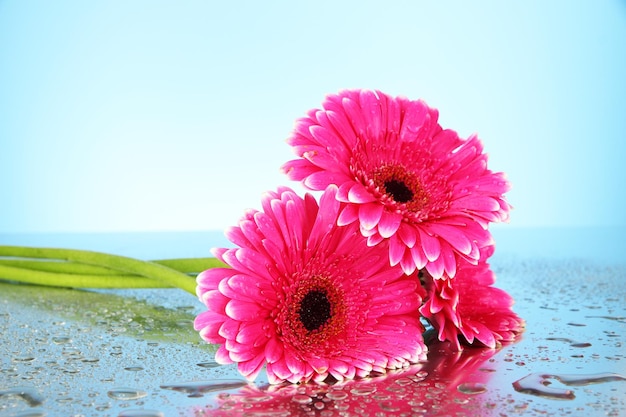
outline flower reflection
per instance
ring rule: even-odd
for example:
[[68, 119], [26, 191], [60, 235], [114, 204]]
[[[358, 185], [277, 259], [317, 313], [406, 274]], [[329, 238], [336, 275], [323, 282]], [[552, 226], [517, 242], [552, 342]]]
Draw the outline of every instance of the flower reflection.
[[194, 411], [196, 416], [328, 416], [421, 415], [435, 411], [437, 415], [490, 415], [491, 409], [485, 402], [488, 381], [493, 372], [484, 365], [497, 351], [493, 349], [480, 349], [470, 348], [459, 352], [448, 342], [432, 344], [427, 361], [399, 370], [391, 371], [383, 375], [334, 383], [317, 383], [270, 385], [261, 386], [249, 385], [234, 393], [220, 394], [215, 408]]

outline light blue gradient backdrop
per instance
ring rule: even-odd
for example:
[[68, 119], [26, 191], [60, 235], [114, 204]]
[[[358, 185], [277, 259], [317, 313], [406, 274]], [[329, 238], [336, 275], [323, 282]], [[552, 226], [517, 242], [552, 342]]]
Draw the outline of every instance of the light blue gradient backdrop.
[[293, 156], [285, 141], [296, 119], [321, 103], [325, 95], [346, 88], [370, 88], [425, 101], [440, 110], [440, 123], [466, 136], [476, 131], [483, 140], [493, 170], [506, 171], [514, 187], [507, 197], [515, 207], [509, 227], [626, 225], [625, 189], [626, 133], [626, 5], [622, 0], [501, 2], [352, 1], [278, 2], [0, 0], [0, 233], [183, 230], [221, 229], [236, 222], [246, 207], [258, 207], [261, 194], [282, 184], [303, 190], [279, 173], [279, 166]]

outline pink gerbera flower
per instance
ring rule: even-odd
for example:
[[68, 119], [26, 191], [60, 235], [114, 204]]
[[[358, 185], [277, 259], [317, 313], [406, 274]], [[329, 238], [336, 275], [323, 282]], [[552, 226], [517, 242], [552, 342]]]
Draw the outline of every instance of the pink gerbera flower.
[[476, 264], [479, 257], [479, 247], [489, 243], [492, 238], [486, 229], [488, 223], [507, 220], [510, 207], [502, 195], [510, 188], [503, 174], [491, 172], [487, 167], [487, 158], [480, 141], [475, 135], [464, 141], [453, 130], [443, 130], [437, 121], [439, 113], [420, 100], [414, 101], [399, 97], [394, 98], [380, 92], [355, 90], [327, 96], [322, 110], [314, 109], [298, 121], [294, 133], [287, 141], [301, 158], [287, 162], [282, 168], [291, 179], [301, 181], [310, 189], [323, 190], [332, 183], [339, 186], [338, 199], [347, 203], [339, 216], [339, 224], [343, 225], [358, 221], [361, 232], [372, 246], [388, 239], [391, 265], [400, 264], [407, 274], [425, 267], [432, 277], [454, 276], [459, 258]]
[[495, 280], [495, 275], [486, 261], [493, 253], [494, 246], [489, 246], [481, 250], [481, 261], [476, 265], [465, 263], [459, 266], [456, 278], [452, 280], [433, 279], [428, 273], [421, 273], [428, 294], [424, 304], [420, 309], [423, 316], [429, 320], [438, 333], [438, 338], [442, 341], [447, 340], [455, 344], [460, 349], [459, 337], [470, 344], [479, 343], [491, 348], [495, 347], [500, 343], [513, 341], [518, 333], [522, 332], [524, 325], [524, 321], [512, 311], [513, 300], [511, 296], [501, 289], [493, 287]]
[[269, 382], [323, 380], [330, 376], [339, 380], [400, 367], [425, 359], [426, 348], [422, 338], [423, 327], [419, 320], [419, 309], [424, 293], [416, 273], [408, 277], [400, 267], [389, 267], [386, 246], [369, 247], [355, 225], [340, 227], [336, 223], [343, 206], [336, 198], [337, 187], [330, 187], [322, 195], [319, 203], [308, 193], [303, 199], [288, 188], [281, 188], [275, 193], [268, 193], [262, 200], [263, 211], [249, 211], [237, 226], [227, 232], [228, 237], [239, 248], [214, 250], [215, 255], [231, 267], [210, 269], [198, 275], [197, 295], [209, 309], [196, 317], [195, 327], [207, 342], [220, 344], [215, 360], [223, 364], [237, 362], [240, 373], [253, 380], [265, 364]]

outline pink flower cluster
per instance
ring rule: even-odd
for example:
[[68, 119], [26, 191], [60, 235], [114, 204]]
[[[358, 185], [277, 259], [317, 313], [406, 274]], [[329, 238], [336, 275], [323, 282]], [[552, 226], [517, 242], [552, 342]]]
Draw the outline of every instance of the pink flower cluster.
[[491, 172], [487, 167], [487, 157], [477, 136], [462, 140], [457, 134], [438, 125], [438, 112], [422, 102], [365, 90], [355, 90], [327, 96], [321, 110], [315, 109], [299, 120], [288, 142], [300, 158], [288, 162], [282, 167], [288, 176], [321, 193], [318, 201], [311, 193], [301, 197], [287, 187], [264, 195], [261, 210], [250, 210], [226, 235], [237, 248], [213, 250], [215, 255], [229, 266], [207, 270], [198, 276], [197, 295], [208, 308], [195, 319], [195, 327], [206, 341], [219, 345], [215, 359], [220, 363], [236, 363], [241, 374], [252, 380], [265, 367], [270, 382], [324, 380], [330, 377], [341, 380], [408, 366], [427, 357], [421, 318], [426, 319], [437, 331], [440, 340], [448, 340], [460, 349], [462, 342], [493, 347], [513, 340], [525, 324], [511, 309], [513, 298], [493, 285], [495, 277], [486, 261], [493, 252], [493, 240], [487, 226], [492, 222], [507, 221], [510, 208], [503, 195], [510, 187], [503, 174]]

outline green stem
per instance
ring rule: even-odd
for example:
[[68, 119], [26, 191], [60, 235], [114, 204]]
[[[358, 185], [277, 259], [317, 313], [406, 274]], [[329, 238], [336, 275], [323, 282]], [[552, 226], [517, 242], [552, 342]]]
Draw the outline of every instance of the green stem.
[[[185, 290], [191, 294], [195, 294], [196, 283], [194, 278], [169, 267], [155, 263], [116, 255], [112, 255], [98, 252], [80, 250], [10, 246], [0, 246], [0, 256], [7, 257], [52, 259], [63, 260], [109, 268], [122, 271], [128, 274], [133, 274], [159, 281], [164, 284]], [[68, 286], [63, 277], [59, 276], [61, 279], [56, 286]], [[123, 281], [127, 284], [122, 286], [128, 288], [132, 281], [127, 278]]]
[[70, 273], [57, 273], [0, 265], [0, 277], [14, 281], [45, 286], [80, 288], [166, 288], [170, 286], [160, 281], [136, 275], [89, 275]]
[[205, 270], [218, 267], [227, 267], [226, 264], [215, 258], [179, 258], [177, 259], [173, 259], [153, 260], [152, 262], [160, 264], [181, 272], [192, 273], [199, 273]]
[[[105, 267], [84, 264], [75, 262], [58, 260], [54, 261], [47, 261], [36, 259], [0, 259], [0, 265], [26, 269], [58, 273], [76, 274], [85, 275], [128, 275], [124, 272]], [[226, 267], [226, 265], [217, 259], [213, 258], [181, 258], [179, 259], [172, 259], [154, 260], [150, 262], [166, 266], [180, 272], [196, 274], [210, 268], [219, 267]]]
[[126, 273], [109, 268], [99, 266], [89, 265], [74, 262], [62, 261], [46, 261], [35, 259], [0, 259], [0, 266], [12, 267], [37, 271], [43, 271], [53, 273], [75, 274], [84, 275], [127, 275]]

